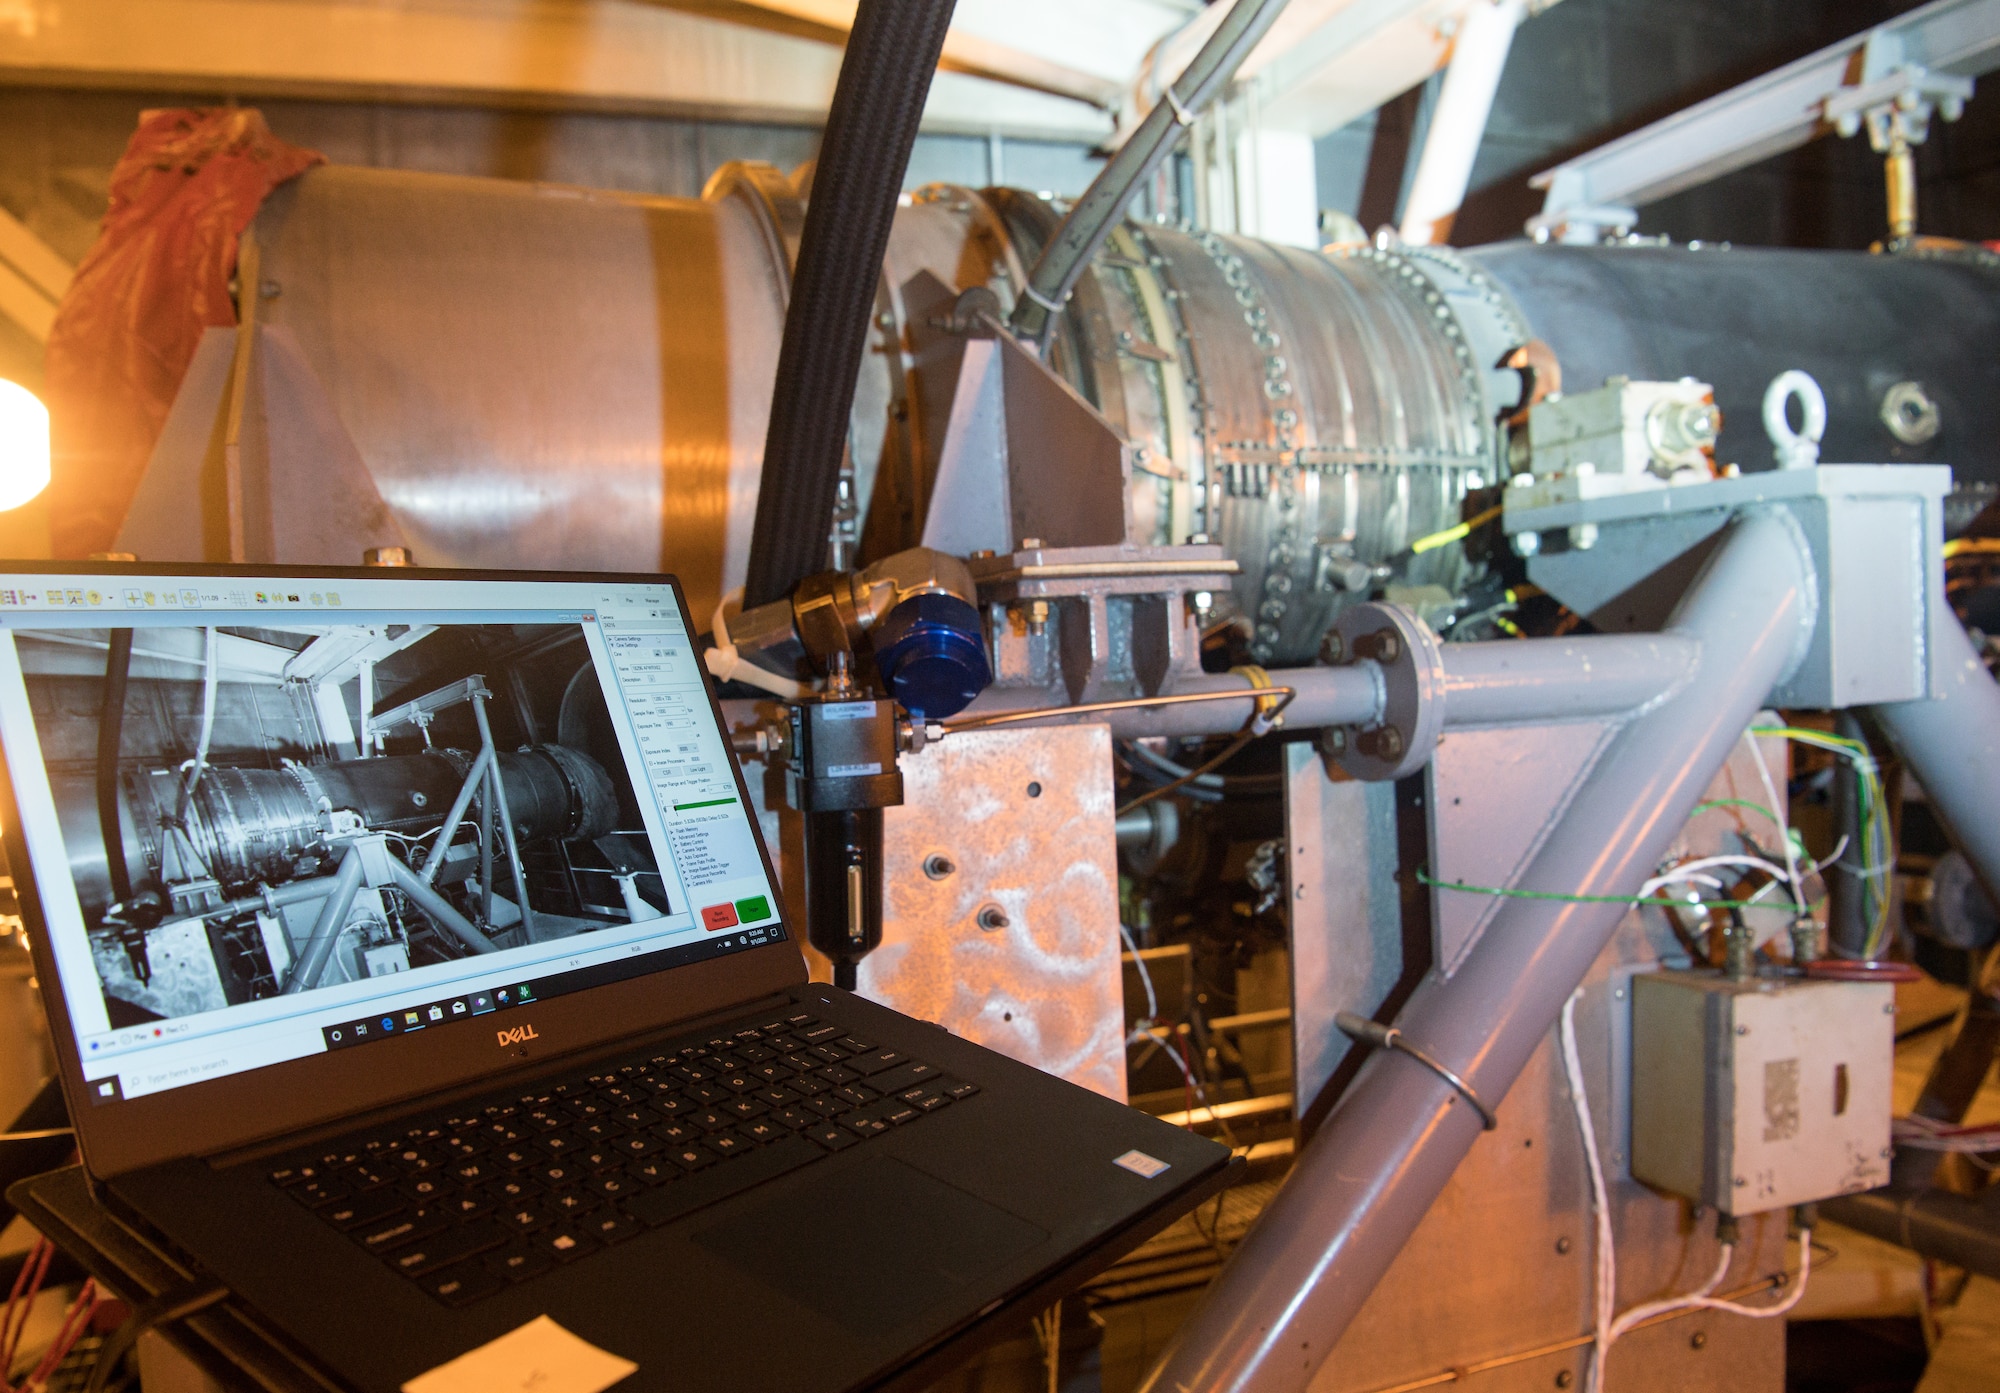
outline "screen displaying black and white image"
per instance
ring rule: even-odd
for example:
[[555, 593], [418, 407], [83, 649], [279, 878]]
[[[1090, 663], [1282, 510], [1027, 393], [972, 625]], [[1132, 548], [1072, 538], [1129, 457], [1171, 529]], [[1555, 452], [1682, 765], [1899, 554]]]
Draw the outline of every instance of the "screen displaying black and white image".
[[109, 1019], [114, 1028], [174, 1019], [677, 914], [644, 824], [581, 624], [274, 623], [270, 626], [16, 629], [16, 649]]

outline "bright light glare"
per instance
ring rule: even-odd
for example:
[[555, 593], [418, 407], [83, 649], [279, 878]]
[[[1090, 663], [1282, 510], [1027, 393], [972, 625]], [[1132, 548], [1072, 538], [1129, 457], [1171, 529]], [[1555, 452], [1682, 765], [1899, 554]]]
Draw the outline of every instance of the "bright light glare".
[[33, 393], [15, 383], [0, 378], [0, 511], [14, 509], [32, 500], [48, 486], [51, 476], [50, 451], [50, 418], [46, 407]]

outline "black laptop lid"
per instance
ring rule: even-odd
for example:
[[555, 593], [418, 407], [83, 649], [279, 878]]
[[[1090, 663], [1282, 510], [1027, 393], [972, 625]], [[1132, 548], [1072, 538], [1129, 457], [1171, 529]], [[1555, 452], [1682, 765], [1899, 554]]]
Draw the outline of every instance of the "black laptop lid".
[[781, 990], [806, 976], [673, 579], [486, 572], [99, 568], [0, 575], [0, 741], [8, 776], [5, 832], [87, 1161], [106, 1176], [179, 1155], [208, 1154], [481, 1078], [533, 1058], [619, 1039]]

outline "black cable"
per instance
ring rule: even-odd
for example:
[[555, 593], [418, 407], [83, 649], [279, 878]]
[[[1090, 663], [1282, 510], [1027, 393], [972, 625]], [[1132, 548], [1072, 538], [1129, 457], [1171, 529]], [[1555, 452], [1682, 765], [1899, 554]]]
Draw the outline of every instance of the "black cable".
[[778, 361], [745, 587], [745, 609], [782, 599], [805, 577], [822, 569], [856, 384], [904, 173], [954, 8], [954, 0], [859, 0], [814, 171]]
[[232, 1294], [227, 1287], [213, 1281], [193, 1283], [171, 1290], [135, 1307], [131, 1316], [110, 1335], [99, 1349], [85, 1393], [103, 1393], [112, 1374], [146, 1331], [184, 1319], [220, 1302]]
[[118, 766], [134, 635], [131, 628], [110, 630], [98, 740], [96, 775], [97, 807], [113, 902], [122, 905], [131, 899], [131, 884], [125, 855], [118, 799]]

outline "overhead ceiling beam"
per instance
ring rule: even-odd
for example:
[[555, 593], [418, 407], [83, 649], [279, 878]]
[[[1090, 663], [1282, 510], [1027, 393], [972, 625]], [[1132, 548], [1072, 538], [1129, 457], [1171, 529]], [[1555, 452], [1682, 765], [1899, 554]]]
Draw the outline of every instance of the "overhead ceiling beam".
[[[1255, 120], [1261, 129], [1300, 132], [1317, 137], [1342, 127], [1429, 78], [1449, 61], [1458, 27], [1474, 0], [1294, 0], [1240, 70], [1238, 82], [1254, 96]], [[1149, 79], [1170, 80], [1203, 41], [1225, 7], [1216, 4], [1164, 43]], [[1548, 9], [1557, 0], [1530, 0], [1530, 14]]]
[[1530, 224], [1531, 231], [1560, 234], [1574, 227], [1593, 237], [1595, 225], [1631, 225], [1634, 209], [1800, 146], [1837, 127], [1843, 106], [1870, 100], [1869, 54], [1889, 54], [1890, 85], [1920, 87], [1925, 76], [1968, 80], [2000, 67], [2000, 0], [1935, 0], [1872, 29], [1832, 45], [1536, 175], [1530, 184], [1548, 190], [1544, 210]]
[[[823, 121], [841, 59], [838, 45], [802, 32], [733, 22], [724, 11], [757, 8], [707, 0], [693, 13], [646, 0], [482, 0], [475, 4], [414, 3], [404, 0], [63, 0], [59, 22], [0, 24], [0, 82], [269, 98], [282, 97], [621, 112], [816, 125]], [[1082, 101], [954, 70], [938, 75], [925, 110], [925, 129], [1049, 139], [1098, 139], [1109, 129], [1102, 113]]]
[[[1078, 68], [956, 25], [947, 37], [939, 70], [963, 73], [1083, 102], [1107, 111], [1114, 109], [1125, 91], [1123, 82]], [[855, 0], [689, 0], [653, 0], [671, 9], [821, 39], [827, 42], [844, 43], [856, 11]]]

